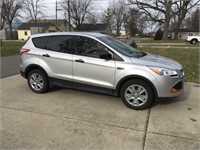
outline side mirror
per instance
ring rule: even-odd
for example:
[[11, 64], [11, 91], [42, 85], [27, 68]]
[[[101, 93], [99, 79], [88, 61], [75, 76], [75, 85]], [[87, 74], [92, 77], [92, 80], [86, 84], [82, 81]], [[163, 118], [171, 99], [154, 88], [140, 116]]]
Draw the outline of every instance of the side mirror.
[[108, 60], [112, 59], [112, 55], [109, 53], [103, 53], [105, 54], [101, 54], [100, 53], [99, 58]]

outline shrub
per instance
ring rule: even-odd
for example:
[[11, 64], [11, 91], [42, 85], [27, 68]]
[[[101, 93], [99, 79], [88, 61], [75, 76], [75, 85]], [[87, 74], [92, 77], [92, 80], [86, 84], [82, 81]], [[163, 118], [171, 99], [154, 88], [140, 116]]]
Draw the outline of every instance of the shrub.
[[155, 34], [154, 40], [162, 40], [163, 35], [163, 31], [159, 28]]

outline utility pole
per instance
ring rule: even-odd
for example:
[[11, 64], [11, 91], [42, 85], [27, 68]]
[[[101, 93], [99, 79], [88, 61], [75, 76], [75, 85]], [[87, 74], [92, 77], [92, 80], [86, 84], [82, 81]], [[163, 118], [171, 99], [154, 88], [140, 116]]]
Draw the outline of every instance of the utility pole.
[[57, 0], [56, 2], [56, 9], [55, 7], [56, 13], [56, 31], [57, 29], [57, 11], [62, 9], [58, 9], [57, 6]]
[[57, 29], [57, 9], [58, 11], [57, 6], [57, 0], [56, 2], [56, 10], [55, 8], [56, 12], [56, 31]]
[[71, 32], [71, 24], [70, 11], [70, 0], [68, 0], [68, 18], [69, 28], [69, 32]]

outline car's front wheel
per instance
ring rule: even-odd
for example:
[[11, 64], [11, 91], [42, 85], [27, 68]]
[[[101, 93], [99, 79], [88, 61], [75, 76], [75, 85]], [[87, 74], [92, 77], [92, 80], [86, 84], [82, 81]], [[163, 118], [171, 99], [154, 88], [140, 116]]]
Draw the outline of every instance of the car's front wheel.
[[154, 94], [152, 89], [149, 85], [149, 84], [142, 80], [137, 79], [133, 79], [128, 81], [122, 86], [121, 90], [120, 95], [123, 102], [126, 106], [132, 109], [138, 110], [141, 109], [145, 109], [150, 107], [152, 103], [154, 98]]
[[49, 87], [48, 80], [46, 76], [41, 70], [37, 69], [34, 70], [32, 70], [28, 75], [28, 79], [27, 77], [28, 84], [32, 91], [36, 92], [37, 93], [43, 93], [47, 91]]

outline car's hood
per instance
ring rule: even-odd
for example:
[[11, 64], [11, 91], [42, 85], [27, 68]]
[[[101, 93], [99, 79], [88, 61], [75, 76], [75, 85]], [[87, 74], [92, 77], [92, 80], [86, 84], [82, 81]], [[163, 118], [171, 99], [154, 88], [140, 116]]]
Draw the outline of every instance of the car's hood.
[[[159, 67], [166, 68], [174, 70], [181, 70], [183, 68], [182, 65], [174, 60], [164, 57], [157, 55], [155, 55], [147, 53], [148, 54], [144, 56], [139, 58], [135, 58], [131, 58], [131, 61], [135, 64], [144, 65], [154, 67]], [[138, 60], [139, 59], [139, 62]]]

